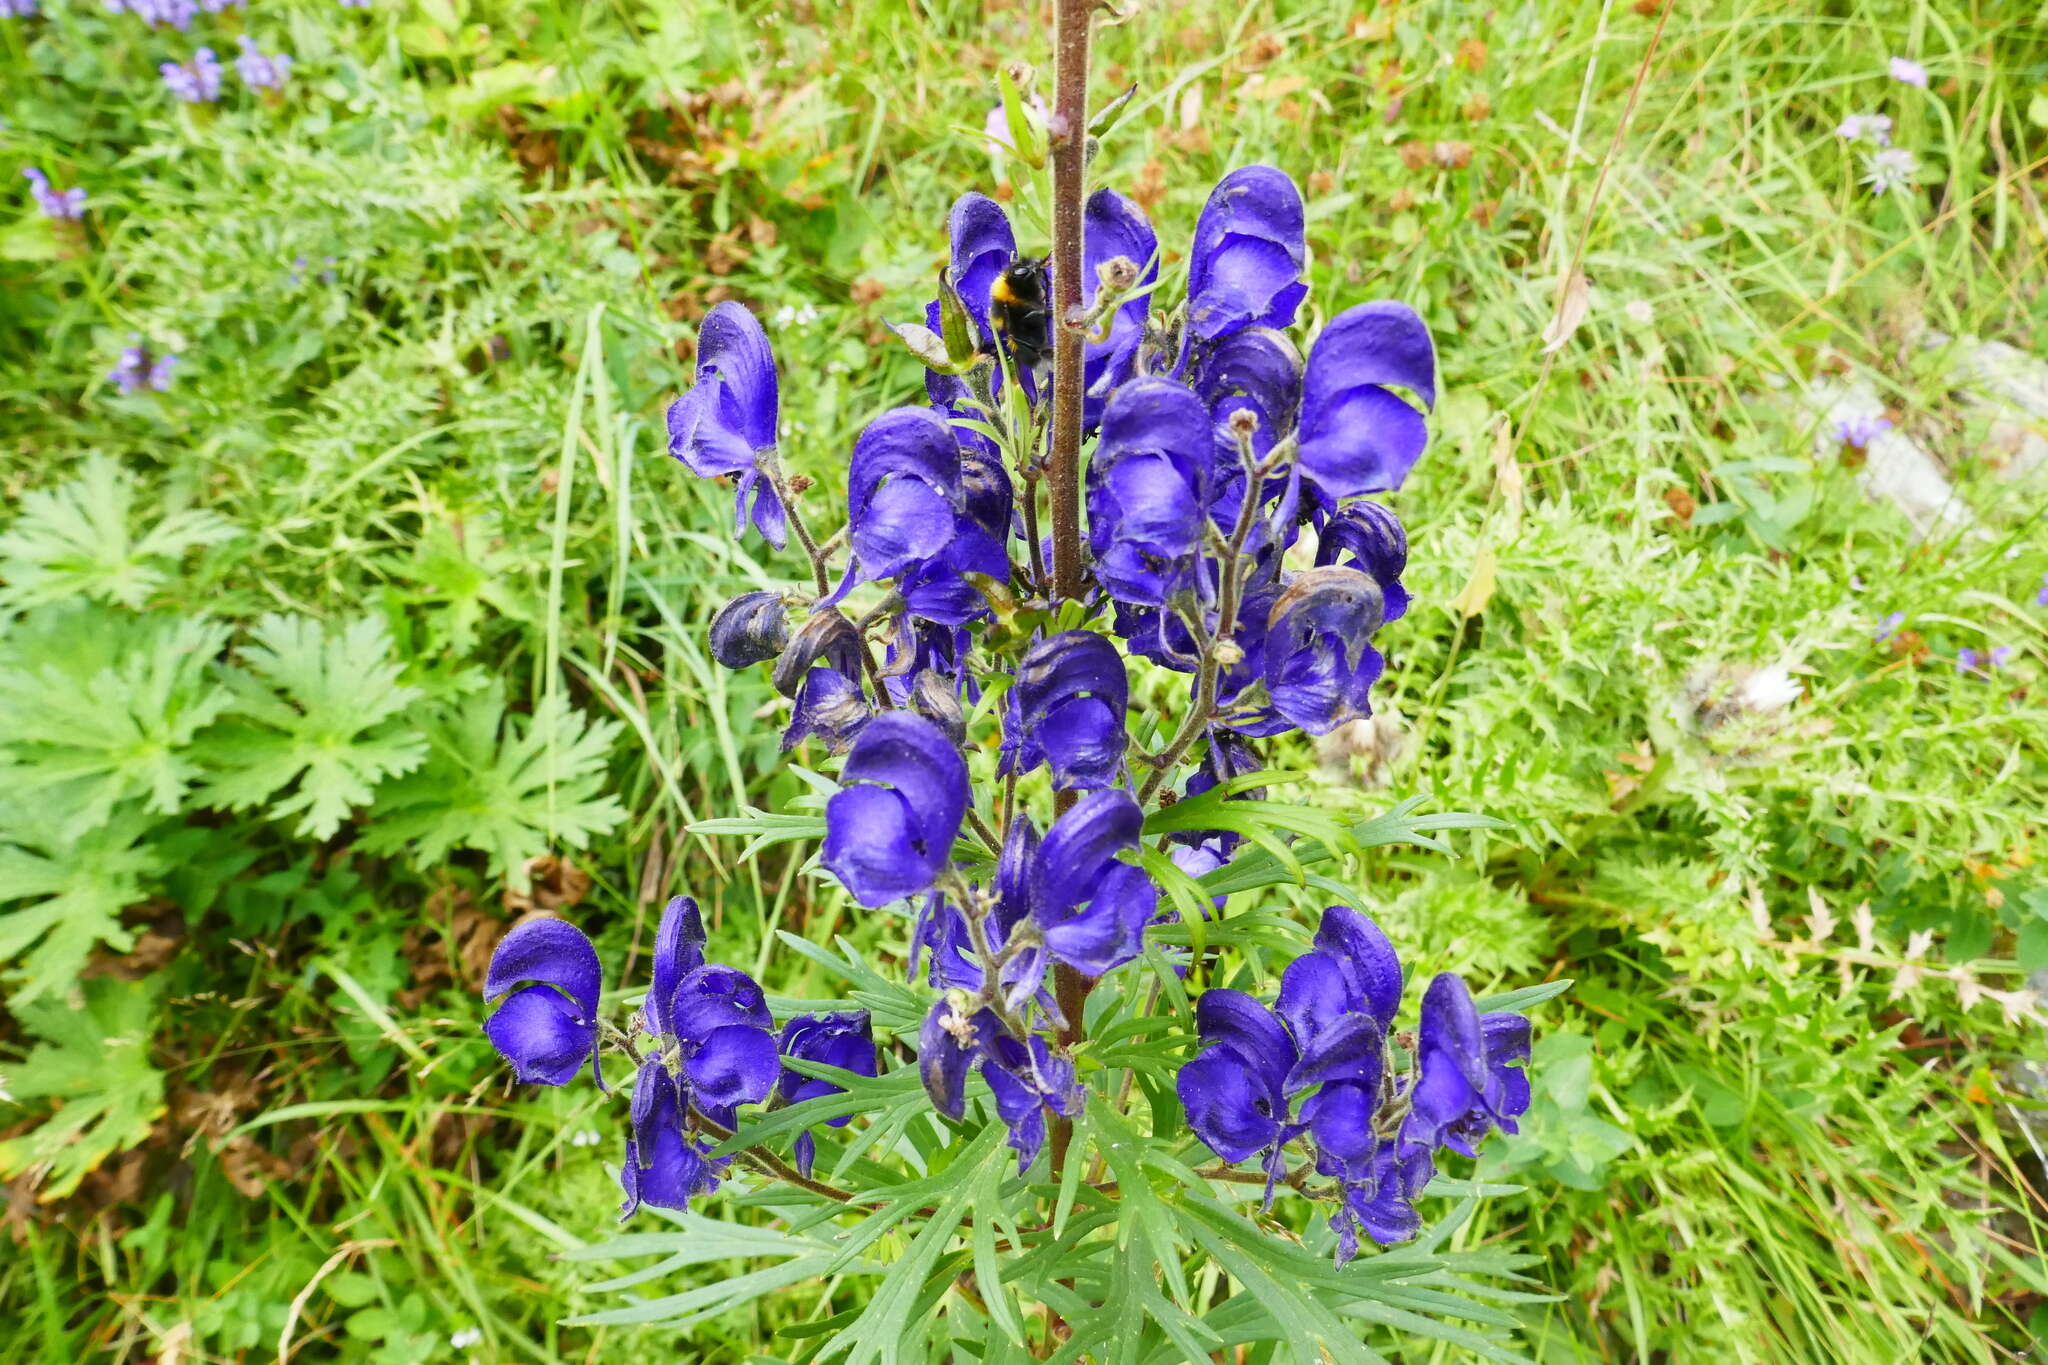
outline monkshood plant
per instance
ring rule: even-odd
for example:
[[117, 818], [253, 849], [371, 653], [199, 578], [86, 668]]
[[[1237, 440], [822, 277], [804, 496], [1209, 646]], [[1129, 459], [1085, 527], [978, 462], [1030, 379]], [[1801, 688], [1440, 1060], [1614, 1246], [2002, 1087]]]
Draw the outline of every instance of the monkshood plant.
[[[796, 1359], [1191, 1360], [1262, 1342], [1246, 1359], [1379, 1360], [1375, 1347], [1411, 1333], [1503, 1360], [1512, 1255], [1446, 1249], [1466, 1205], [1455, 1201], [1427, 1232], [1424, 1206], [1482, 1195], [1454, 1166], [1528, 1109], [1529, 1005], [1562, 983], [1480, 1004], [1455, 974], [1429, 980], [1410, 1021], [1406, 969], [1353, 888], [1320, 865], [1479, 818], [1394, 813], [1353, 826], [1320, 809], [1267, 799], [1275, 741], [1365, 718], [1384, 663], [1374, 638], [1408, 611], [1406, 531], [1386, 504], [1423, 453], [1437, 379], [1430, 332], [1405, 304], [1368, 302], [1299, 337], [1309, 293], [1303, 200], [1284, 172], [1251, 164], [1215, 185], [1187, 246], [1185, 290], [1171, 297], [1156, 232], [1136, 204], [1107, 186], [1085, 194], [1087, 7], [1064, 4], [1055, 105], [1037, 128], [1009, 85], [1012, 134], [1052, 160], [1052, 253], [1026, 256], [1001, 204], [970, 192], [950, 212], [950, 257], [923, 321], [897, 330], [928, 368], [926, 398], [869, 422], [849, 452], [844, 527], [820, 537], [778, 445], [779, 379], [770, 337], [742, 304], [721, 302], [701, 324], [695, 385], [669, 410], [669, 452], [697, 475], [732, 481], [736, 534], [802, 553], [805, 585], [740, 595], [716, 613], [709, 648], [726, 668], [767, 668], [791, 709], [782, 744], [839, 759], [837, 785], [817, 803], [702, 822], [697, 831], [821, 843], [819, 862], [861, 908], [902, 916], [907, 974], [785, 933], [782, 942], [849, 984], [843, 1000], [777, 1003], [746, 972], [712, 962], [696, 902], [678, 895], [664, 912], [644, 999], [622, 1022], [607, 1018], [597, 951], [571, 924], [536, 919], [507, 935], [490, 970], [488, 1036], [523, 1081], [561, 1086], [616, 1051], [632, 1080], [621, 1211], [662, 1210], [680, 1231], [632, 1234], [582, 1255], [654, 1262], [598, 1288], [629, 1291], [688, 1264], [754, 1257], [767, 1267], [592, 1315], [588, 1322], [690, 1322], [795, 1283], [853, 1277], [829, 1315], [784, 1331]], [[1309, 946], [1286, 901], [1255, 894], [1288, 882], [1328, 894]], [[725, 1219], [696, 1210], [716, 1191]]]

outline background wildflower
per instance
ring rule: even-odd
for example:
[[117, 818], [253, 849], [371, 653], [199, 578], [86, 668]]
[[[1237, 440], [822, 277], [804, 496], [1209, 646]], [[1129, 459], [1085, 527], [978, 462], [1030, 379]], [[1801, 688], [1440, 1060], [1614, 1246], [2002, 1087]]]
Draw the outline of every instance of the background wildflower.
[[1863, 179], [1875, 193], [1882, 194], [1910, 185], [1919, 168], [1917, 157], [1906, 148], [1886, 147], [1866, 157], [1865, 162], [1867, 173]]
[[199, 47], [187, 63], [163, 62], [159, 68], [165, 85], [178, 99], [190, 103], [211, 103], [219, 97], [222, 79], [222, 68], [211, 48]]
[[1889, 62], [1888, 70], [1891, 77], [1900, 82], [1924, 89], [1928, 87], [1929, 77], [1927, 70], [1921, 63], [1905, 57], [1893, 56]]
[[81, 187], [73, 187], [59, 191], [54, 189], [44, 172], [38, 168], [27, 168], [22, 171], [23, 176], [30, 181], [32, 195], [43, 216], [52, 220], [78, 220], [82, 217], [86, 199], [85, 190]]
[[284, 85], [292, 64], [292, 58], [284, 53], [266, 54], [259, 49], [253, 38], [245, 34], [238, 38], [240, 52], [235, 61], [237, 71], [244, 83], [253, 89], [277, 89]]

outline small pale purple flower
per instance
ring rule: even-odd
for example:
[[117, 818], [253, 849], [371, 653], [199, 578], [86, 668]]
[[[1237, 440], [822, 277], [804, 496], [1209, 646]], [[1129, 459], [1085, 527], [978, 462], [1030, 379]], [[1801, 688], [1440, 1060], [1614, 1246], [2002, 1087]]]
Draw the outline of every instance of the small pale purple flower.
[[125, 347], [115, 367], [108, 372], [107, 378], [116, 384], [123, 395], [133, 394], [145, 388], [160, 392], [169, 391], [173, 371], [180, 358], [174, 353], [156, 354], [142, 344]]
[[1956, 667], [1958, 673], [1988, 678], [1993, 671], [2006, 665], [2015, 654], [2015, 646], [2004, 645], [1985, 650], [1963, 647], [1958, 652]]
[[38, 8], [37, 0], [0, 0], [0, 18], [27, 18], [34, 15]]
[[588, 1058], [596, 1069], [597, 1008], [602, 986], [602, 971], [594, 948], [580, 930], [559, 919], [536, 919], [514, 927], [496, 947], [489, 967], [484, 992], [486, 999], [505, 997], [485, 1022], [485, 1033], [496, 1050], [512, 1064], [518, 1080], [558, 1086], [569, 1082]]
[[81, 186], [55, 191], [42, 169], [33, 167], [22, 170], [23, 176], [30, 181], [32, 195], [42, 215], [51, 220], [77, 220], [82, 219], [87, 193]]
[[[117, 13], [125, 9], [134, 14], [152, 27], [170, 27], [182, 32], [187, 29], [201, 7], [195, 0], [105, 0], [105, 8], [110, 12]], [[217, 6], [210, 4], [206, 7], [210, 10]]]
[[1874, 637], [1875, 643], [1882, 643], [1893, 637], [1905, 622], [1906, 614], [1902, 611], [1895, 611], [1886, 615], [1880, 622]]
[[1034, 645], [1022, 659], [1011, 697], [1012, 708], [1005, 735], [1002, 771], [1024, 773], [1050, 762], [1056, 789], [1092, 789], [1110, 786], [1120, 772], [1127, 743], [1125, 714], [1128, 703], [1128, 683], [1123, 657], [1106, 638], [1089, 630], [1076, 630], [1053, 635]]
[[1413, 310], [1399, 302], [1383, 301], [1351, 307], [1325, 327], [1311, 348], [1303, 379], [1299, 461], [1304, 478], [1330, 500], [1399, 488], [1422, 451], [1428, 437], [1423, 414], [1390, 390], [1390, 385], [1411, 391], [1431, 410], [1435, 399], [1435, 352], [1428, 328]]
[[1866, 157], [1866, 174], [1862, 181], [1871, 187], [1873, 193], [1882, 194], [1910, 186], [1919, 168], [1918, 160], [1911, 151], [1904, 148], [1886, 147]]
[[1889, 145], [1893, 121], [1889, 116], [1878, 114], [1854, 114], [1846, 117], [1835, 131], [1839, 137], [1852, 142], [1869, 142], [1881, 147]]
[[165, 62], [159, 66], [165, 86], [180, 100], [189, 103], [212, 103], [219, 97], [222, 79], [222, 68], [210, 47], [199, 47], [187, 63]]
[[1921, 63], [1905, 57], [1893, 56], [1889, 62], [1888, 68], [1890, 76], [1897, 81], [1923, 89], [1929, 86], [1929, 75], [1926, 69]]
[[243, 34], [238, 39], [240, 52], [234, 61], [237, 71], [244, 83], [253, 89], [277, 89], [284, 85], [292, 64], [292, 58], [284, 53], [264, 54], [249, 35]]
[[2034, 601], [2037, 606], [2048, 607], [2048, 573], [2044, 573], [2042, 583], [2035, 593]]
[[1233, 170], [1215, 186], [1198, 220], [1191, 247], [1188, 286], [1188, 327], [1192, 340], [1210, 343], [1246, 326], [1290, 327], [1307, 292], [1305, 279], [1305, 213], [1299, 190], [1285, 173], [1263, 164]]
[[828, 801], [822, 861], [864, 907], [877, 907], [929, 890], [949, 863], [953, 843], [970, 802], [966, 764], [947, 736], [927, 719], [898, 710], [879, 715], [860, 729], [841, 773], [843, 788]]
[[1863, 414], [1838, 419], [1835, 424], [1835, 433], [1840, 442], [1858, 450], [1864, 450], [1883, 432], [1892, 428], [1894, 424], [1882, 414]]

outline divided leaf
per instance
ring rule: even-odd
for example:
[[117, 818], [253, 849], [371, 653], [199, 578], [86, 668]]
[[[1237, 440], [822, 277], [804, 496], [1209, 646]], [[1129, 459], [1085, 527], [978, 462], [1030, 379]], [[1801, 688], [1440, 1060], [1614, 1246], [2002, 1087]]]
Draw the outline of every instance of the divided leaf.
[[0, 905], [30, 902], [10, 910], [0, 910], [0, 959], [16, 964], [5, 978], [15, 986], [9, 1004], [12, 1009], [69, 991], [98, 942], [123, 951], [133, 944], [133, 934], [120, 923], [121, 911], [145, 898], [145, 883], [165, 867], [161, 853], [143, 837], [157, 821], [133, 805], [74, 840], [59, 833], [30, 800], [0, 802]]
[[62, 813], [61, 831], [75, 835], [104, 822], [123, 801], [140, 798], [153, 813], [174, 814], [200, 771], [191, 750], [196, 736], [226, 705], [230, 697], [208, 673], [208, 665], [226, 643], [227, 628], [200, 618], [129, 613], [105, 607], [40, 608], [14, 623], [0, 644], [0, 760], [11, 760], [13, 788]]
[[309, 617], [270, 615], [259, 620], [240, 656], [248, 671], [230, 671], [226, 676], [234, 695], [227, 710], [241, 719], [210, 734], [203, 753], [216, 773], [202, 793], [210, 803], [236, 810], [250, 809], [295, 783], [297, 788], [271, 805], [272, 817], [299, 815], [297, 833], [319, 839], [329, 838], [353, 809], [369, 804], [378, 782], [418, 767], [426, 746], [400, 715], [421, 693], [398, 682], [403, 667], [391, 658], [391, 641], [383, 621], [367, 616], [348, 621], [331, 633]]
[[64, 1198], [111, 1154], [148, 1138], [154, 1120], [163, 1112], [164, 1077], [150, 1063], [149, 1048], [156, 1012], [157, 983], [100, 978], [84, 983], [85, 1007], [79, 1010], [55, 1001], [25, 1004], [18, 998], [9, 1005], [26, 1033], [40, 1040], [21, 1061], [5, 1063], [5, 1090], [18, 1104], [43, 1099], [57, 1102], [55, 1112], [32, 1131], [0, 1141], [0, 1177], [41, 1176], [43, 1201]]
[[137, 479], [109, 455], [92, 455], [85, 460], [77, 477], [55, 488], [32, 491], [21, 497], [19, 515], [0, 537], [0, 608], [18, 610], [39, 605], [93, 598], [132, 608], [141, 606], [165, 581], [167, 566], [190, 549], [231, 539], [240, 534], [231, 524], [209, 511], [190, 509], [169, 512], [138, 537], [130, 532]]
[[585, 718], [558, 696], [544, 700], [530, 717], [506, 713], [501, 683], [427, 717], [422, 725], [430, 747], [426, 762], [410, 774], [381, 787], [363, 843], [371, 853], [406, 853], [416, 867], [431, 867], [458, 846], [488, 853], [490, 869], [523, 891], [528, 884], [525, 862], [557, 841], [582, 849], [592, 835], [612, 829], [626, 814], [616, 800], [605, 794], [607, 759], [618, 723]]

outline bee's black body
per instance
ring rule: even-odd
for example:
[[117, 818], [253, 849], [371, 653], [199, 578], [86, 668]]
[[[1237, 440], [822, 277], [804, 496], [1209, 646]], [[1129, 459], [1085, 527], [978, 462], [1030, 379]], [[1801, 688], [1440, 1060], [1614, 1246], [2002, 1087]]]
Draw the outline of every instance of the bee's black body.
[[1050, 359], [1051, 347], [1049, 288], [1045, 259], [1014, 256], [991, 287], [990, 320], [999, 337], [1007, 339], [1014, 363], [1022, 370], [1035, 370]]

